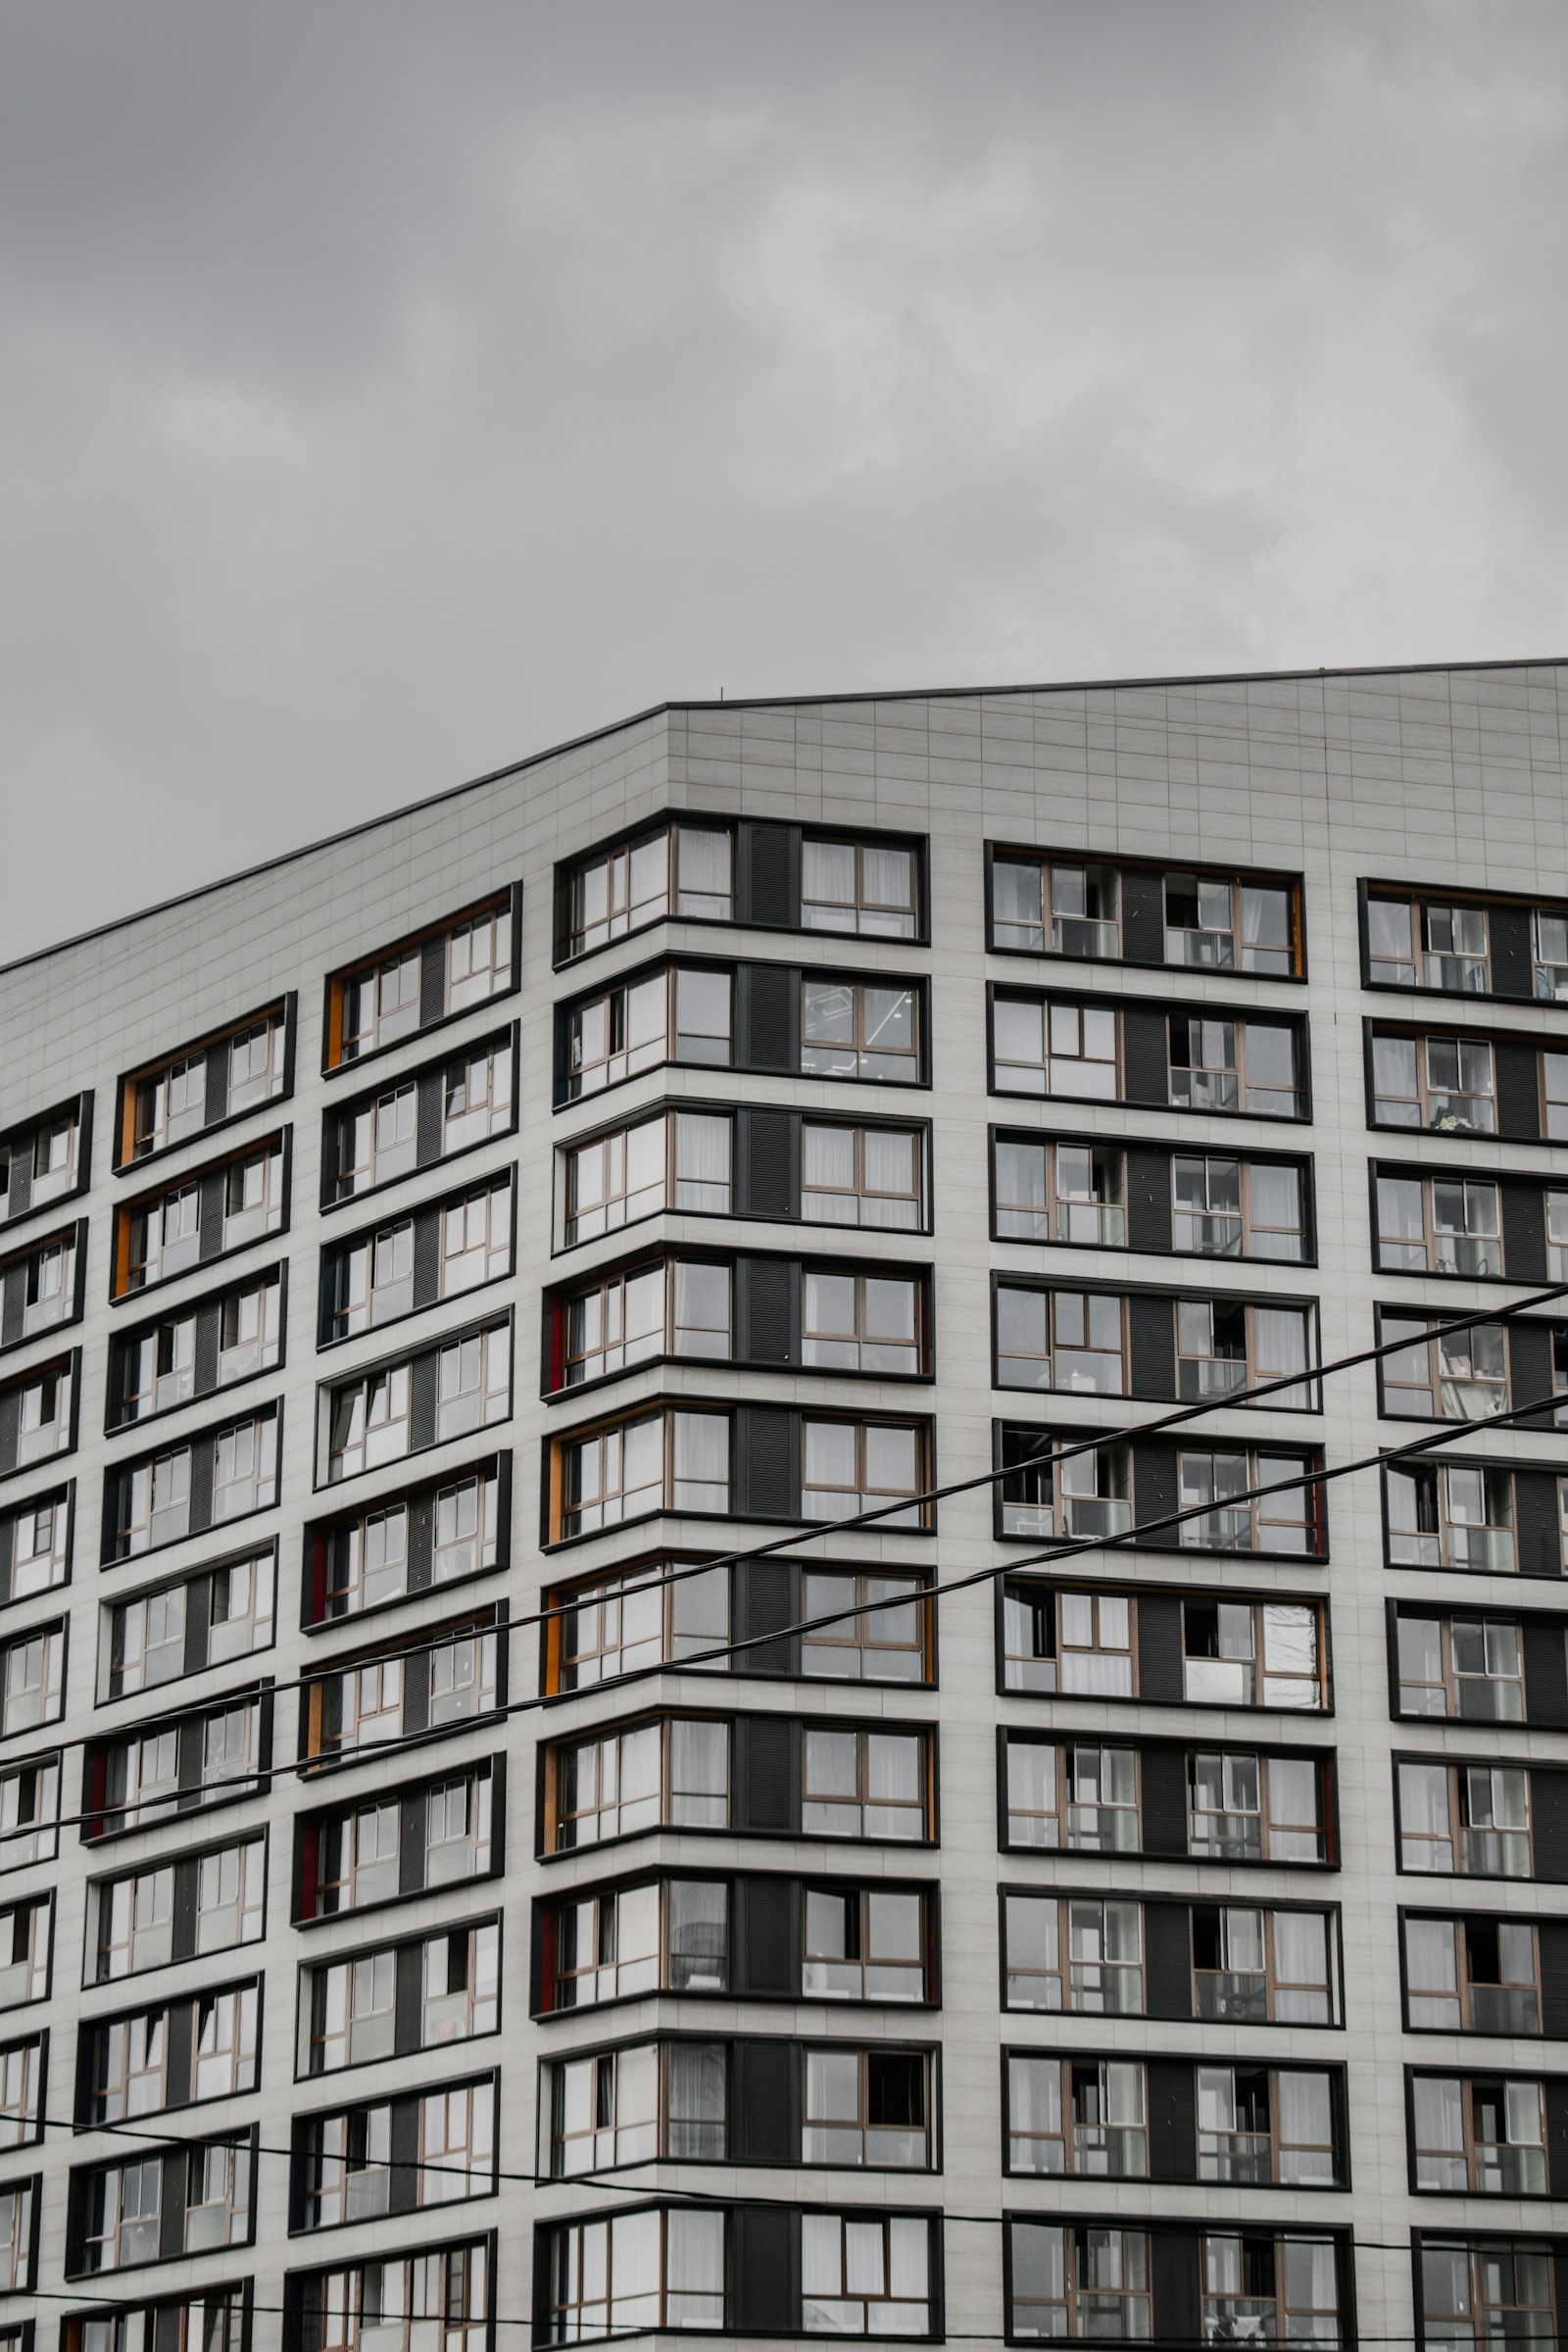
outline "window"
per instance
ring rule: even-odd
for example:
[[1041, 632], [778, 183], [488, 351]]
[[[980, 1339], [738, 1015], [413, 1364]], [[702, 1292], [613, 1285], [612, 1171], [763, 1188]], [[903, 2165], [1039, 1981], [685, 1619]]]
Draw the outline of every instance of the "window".
[[558, 2011], [587, 2006], [651, 1991], [722, 1992], [729, 1987], [729, 1890], [724, 1882], [676, 1878], [564, 1900], [551, 1917], [555, 1950], [546, 1975], [545, 2005]]
[[24, 2146], [41, 2137], [41, 2102], [43, 2089], [45, 2045], [41, 2035], [0, 2048], [0, 2149]]
[[556, 1310], [556, 1345], [564, 1349], [564, 1361], [552, 1379], [553, 1387], [582, 1385], [667, 1354], [724, 1361], [733, 1354], [732, 1278], [729, 1264], [694, 1258], [660, 1258], [633, 1270], [613, 1272], [558, 1303]]
[[1432, 1329], [1432, 1318], [1404, 1316], [1380, 1308], [1378, 1322], [1380, 1342], [1408, 1342], [1381, 1359], [1382, 1411], [1389, 1417], [1470, 1420], [1504, 1412], [1509, 1404], [1505, 1327], [1494, 1322], [1446, 1332]]
[[1472, 1277], [1497, 1277], [1504, 1272], [1498, 1186], [1489, 1180], [1380, 1174], [1377, 1179], [1377, 1264], [1381, 1270], [1425, 1272]]
[[384, 1092], [360, 1109], [344, 1113], [337, 1125], [336, 1195], [340, 1199], [389, 1182], [412, 1171], [417, 1163], [417, 1086], [413, 1080]]
[[[433, 2049], [494, 2033], [499, 2027], [500, 1925], [492, 1921], [441, 1932], [406, 1944], [389, 1946], [305, 1971], [300, 2015], [300, 2072], [313, 2075], [329, 2073], [418, 2049]], [[399, 2032], [397, 1991], [401, 1972], [406, 1986], [417, 1992], [417, 2041]]]
[[161, 1071], [134, 1084], [132, 1157], [142, 1157], [198, 1134], [206, 1124], [206, 1054], [202, 1051], [167, 1064]]
[[551, 1598], [557, 1610], [548, 1674], [549, 1689], [562, 1692], [588, 1689], [662, 1662], [678, 1663], [727, 1642], [730, 1637], [730, 1584], [728, 1568], [706, 1569], [691, 1563], [662, 1559], [595, 1579]]
[[1336, 2186], [1341, 2173], [1334, 2114], [1333, 2079], [1326, 2070], [1271, 2069], [1245, 2066], [1200, 2065], [1197, 2072], [1199, 2180], [1237, 2185]]
[[506, 1417], [510, 1411], [510, 1325], [500, 1323], [442, 1346], [437, 1354], [435, 1442], [440, 1443], [467, 1434]]
[[447, 924], [331, 977], [329, 981], [326, 1068], [335, 1068], [391, 1045], [447, 1016], [471, 1007], [509, 990], [513, 979], [512, 909], [510, 895], [505, 895]]
[[1323, 1547], [1321, 1488], [1311, 1481], [1319, 1467], [1316, 1456], [1305, 1453], [1265, 1452], [1244, 1447], [1178, 1447], [1177, 1470], [1180, 1510], [1200, 1513], [1180, 1523], [1177, 1539], [1183, 1547], [1226, 1551], [1275, 1552], [1319, 1557]]
[[728, 1414], [668, 1408], [655, 1411], [576, 1437], [557, 1441], [552, 1451], [557, 1497], [555, 1534], [560, 1541], [594, 1532], [657, 1510], [724, 1514], [730, 1507], [730, 1419]]
[[899, 1497], [910, 1497], [908, 1508], [885, 1511], [875, 1524], [884, 1529], [929, 1526], [929, 1506], [918, 1498], [926, 1488], [924, 1424], [829, 1420], [807, 1416], [802, 1421], [803, 1464], [802, 1518], [841, 1519], [875, 1509]]
[[1201, 2336], [1205, 2345], [1241, 2342], [1307, 2344], [1329, 2352], [1345, 2340], [1336, 2241], [1330, 2237], [1257, 2230], [1210, 2231], [1201, 2233]]
[[292, 2309], [284, 2324], [284, 2340], [312, 2345], [316, 2352], [485, 2352], [491, 2341], [488, 2248], [482, 2241], [428, 2249], [415, 2255], [373, 2258], [343, 2268], [292, 2276], [286, 2283]]
[[1007, 2225], [1009, 2286], [1007, 2334], [1027, 2340], [1141, 2342], [1152, 2340], [1150, 2235], [1145, 2230], [1014, 2220]]
[[8, 2011], [47, 1998], [52, 1932], [52, 1897], [45, 1895], [0, 1909], [0, 2011]]
[[564, 1100], [573, 1102], [668, 1060], [726, 1068], [732, 1060], [732, 976], [727, 969], [691, 965], [662, 967], [568, 1008], [564, 1014], [567, 1069]]
[[927, 1896], [916, 1890], [877, 1886], [853, 1888], [838, 1884], [806, 1887], [802, 1996], [875, 2002], [923, 2001], [929, 1998]]
[[1491, 987], [1487, 907], [1370, 895], [1367, 902], [1368, 976], [1373, 984], [1428, 989], [1451, 993], [1489, 994]]
[[1545, 2148], [1544, 2084], [1538, 2079], [1415, 2074], [1411, 2078], [1412, 2149], [1416, 2189], [1514, 2196], [1537, 2196], [1548, 2193]]
[[564, 1851], [659, 1827], [725, 1828], [730, 1812], [730, 1730], [724, 1721], [675, 1717], [606, 1734], [558, 1748], [552, 1756], [554, 1790], [549, 1841], [551, 1851]]
[[807, 1726], [804, 1736], [802, 1835], [920, 1841], [930, 1838], [927, 1741], [921, 1733], [881, 1731], [858, 1727], [822, 1729]]
[[1413, 2031], [1536, 2035], [1543, 2031], [1541, 1959], [1537, 1927], [1533, 1921], [1472, 1915], [1451, 1918], [1408, 1913], [1402, 1919], [1406, 2026]]
[[[66, 1234], [40, 1244], [0, 1269], [7, 1292], [13, 1295], [13, 1305], [5, 1317], [8, 1340], [28, 1339], [73, 1320], [76, 1312], [77, 1234], [74, 1228]], [[20, 1303], [20, 1325], [12, 1329], [12, 1318]], [[14, 1295], [20, 1286], [20, 1301]]]
[[155, 2260], [159, 2256], [164, 2168], [162, 2158], [157, 2156], [97, 2169], [87, 2177], [85, 2229], [80, 2269], [88, 2274], [117, 2270]]
[[860, 1127], [806, 1119], [802, 1129], [802, 1218], [806, 1221], [889, 1230], [920, 1230], [925, 1226], [923, 1138], [919, 1130], [866, 1126]]
[[997, 1386], [1120, 1396], [1128, 1390], [1124, 1298], [1116, 1294], [1043, 1290], [1000, 1283], [996, 1291]]
[[1368, 978], [1381, 988], [1440, 988], [1449, 995], [1488, 995], [1492, 990], [1489, 955], [1485, 906], [1451, 906], [1433, 899], [1367, 899], [1366, 904], [1366, 942], [1368, 946]]
[[[113, 1292], [117, 1298], [183, 1273], [210, 1256], [241, 1248], [282, 1228], [284, 1210], [283, 1138], [277, 1137], [243, 1156], [117, 1211], [117, 1268]], [[211, 1241], [204, 1231], [203, 1198], [213, 1177], [219, 1178], [218, 1233]]]
[[1396, 1620], [1399, 1714], [1480, 1721], [1523, 1723], [1526, 1713], [1521, 1629], [1517, 1620], [1460, 1614], [1400, 1611]]
[[1568, 916], [1542, 908], [1534, 911], [1532, 917], [1534, 956], [1534, 995], [1540, 1001], [1562, 1002], [1568, 999]]
[[912, 939], [917, 935], [918, 916], [915, 852], [908, 847], [807, 836], [802, 841], [801, 918], [803, 928], [863, 937]]
[[1005, 2006], [1009, 2009], [1106, 2015], [1139, 2015], [1146, 2007], [1142, 1903], [1132, 1900], [1013, 1892], [1003, 1895], [1004, 1945], [1005, 1960]]
[[414, 1396], [430, 1355], [408, 1358], [322, 1392], [327, 1483], [335, 1483], [505, 1418], [510, 1411], [510, 1326], [502, 1322], [450, 1341], [434, 1351], [435, 1396], [432, 1426], [427, 1405], [416, 1423]]
[[1055, 1742], [1008, 1733], [1005, 1741], [1006, 1839], [1009, 1846], [1103, 1853], [1139, 1851], [1138, 1752], [1130, 1746], [1083, 1742]]
[[124, 1082], [122, 1133], [117, 1166], [184, 1141], [223, 1119], [245, 1112], [280, 1096], [285, 1088], [286, 1013], [280, 1007], [245, 1023], [209, 1044], [187, 1050], [153, 1070]]
[[1518, 2238], [1440, 2239], [1422, 2235], [1419, 2244], [1420, 2308], [1426, 2342], [1476, 2348], [1494, 2345], [1541, 2346], [1544, 2352], [1558, 2341], [1554, 2289], [1554, 2252], [1551, 2243]]
[[1436, 1759], [1427, 1761], [1402, 1760], [1396, 1764], [1400, 1869], [1410, 1872], [1526, 1879], [1532, 1875], [1532, 1828], [1529, 1773], [1524, 1767], [1452, 1764]]
[[82, 1132], [79, 1104], [74, 1104], [11, 1130], [0, 1141], [0, 1225], [80, 1189], [83, 1170], [80, 1154]]
[[1191, 1915], [1194, 2014], [1200, 2019], [1228, 2023], [1335, 2025], [1341, 2021], [1330, 1913], [1303, 1909], [1194, 1904]]
[[1140, 2060], [1073, 2059], [1013, 2053], [1007, 2057], [1007, 2170], [1012, 2173], [1106, 2179], [1144, 2179], [1149, 2171], [1147, 2075]]
[[341, 1338], [412, 1312], [414, 1301], [415, 1220], [410, 1215], [352, 1246], [334, 1261], [332, 1269], [334, 1301], [328, 1337]]
[[676, 821], [635, 841], [578, 861], [569, 872], [566, 954], [575, 958], [668, 916], [728, 922], [733, 919], [733, 839], [727, 829]]
[[688, 1212], [729, 1214], [731, 1207], [732, 1118], [728, 1113], [669, 1111], [561, 1151], [562, 1243], [568, 1247], [622, 1228], [667, 1207]]
[[0, 2189], [0, 2291], [30, 2289], [33, 2283], [35, 2201], [37, 2182], [31, 2179]]
[[1033, 1692], [1126, 1697], [1134, 1696], [1133, 1603], [1129, 1595], [1099, 1592], [1064, 1592], [1029, 1583], [1004, 1587], [1004, 1688]]
[[993, 1010], [993, 1091], [1111, 1102], [1119, 1097], [1118, 1014], [1114, 1007], [996, 992]]
[[[1241, 1298], [1178, 1298], [1175, 1302], [1175, 1394], [1190, 1405], [1210, 1397], [1230, 1397], [1305, 1368], [1314, 1356], [1311, 1307], [1265, 1307]], [[1304, 1381], [1256, 1400], [1273, 1410], [1311, 1413], [1320, 1407], [1316, 1381]]]
[[[494, 2186], [493, 2130], [497, 2082], [489, 2076], [478, 2082], [426, 2093], [410, 2107], [393, 2100], [310, 2119], [303, 2136], [302, 2164], [305, 2227], [318, 2229], [490, 2194]], [[417, 2156], [413, 2164], [392, 2164], [394, 2133], [412, 2124]]]
[[1172, 1015], [1169, 1024], [1169, 1101], [1173, 1105], [1191, 1110], [1280, 1117], [1298, 1117], [1303, 1109], [1298, 1031], [1294, 1024], [1253, 1019]]
[[[58, 1757], [33, 1759], [0, 1774], [0, 1871], [9, 1871], [57, 1858], [60, 1806], [60, 1763]], [[0, 1975], [5, 1968], [5, 1914], [0, 1914]]]
[[996, 1234], [998, 1238], [1117, 1248], [1126, 1246], [1126, 1153], [1121, 1148], [997, 1136], [993, 1144]]
[[1326, 1681], [1321, 1653], [1319, 1607], [1314, 1602], [1203, 1598], [1183, 1600], [1183, 1695], [1190, 1703], [1320, 1710], [1326, 1705]]
[[[429, 1510], [430, 1583], [436, 1585], [465, 1578], [498, 1564], [499, 1474], [491, 1467], [434, 1488], [419, 1490], [413, 1498], [396, 1501], [328, 1526], [316, 1537], [319, 1601], [310, 1621], [336, 1620], [374, 1608], [422, 1587], [422, 1568], [416, 1576], [411, 1563], [411, 1541], [422, 1547], [425, 1511]], [[416, 1509], [419, 1524], [410, 1526]]]
[[1300, 1263], [1307, 1255], [1302, 1163], [1254, 1159], [1226, 1154], [1178, 1152], [1172, 1158], [1173, 1249], [1178, 1253]]
[[828, 2047], [805, 2048], [804, 2115], [801, 2153], [802, 2163], [892, 2169], [924, 2169], [931, 2163], [929, 2059], [924, 2053], [879, 2047], [868, 2049], [836, 2043]]
[[0, 1738], [11, 1737], [58, 1720], [63, 1712], [66, 1629], [62, 1622], [0, 1645]]
[[1075, 958], [1118, 958], [1122, 956], [1119, 876], [1115, 868], [1106, 864], [1059, 862], [998, 853], [992, 860], [992, 934], [997, 948], [1054, 954]]
[[[924, 1578], [875, 1571], [807, 1568], [802, 1577], [801, 1620], [809, 1630], [801, 1634], [801, 1674], [841, 1680], [917, 1684], [927, 1680], [926, 1652], [929, 1611], [920, 1601]], [[867, 1612], [834, 1618], [840, 1608]], [[745, 1654], [734, 1662], [745, 1671]]]
[[1292, 977], [1299, 970], [1293, 926], [1293, 893], [1288, 885], [1170, 871], [1164, 876], [1165, 959], [1168, 964]]
[[1314, 1863], [1328, 1859], [1323, 1779], [1319, 1765], [1314, 1759], [1236, 1750], [1196, 1750], [1189, 1759], [1189, 1854], [1196, 1858], [1233, 1862]]
[[511, 1129], [514, 1109], [514, 1056], [511, 1045], [492, 1043], [467, 1051], [447, 1064], [441, 1078], [440, 1157], [450, 1156]]
[[70, 1490], [27, 1502], [11, 1512], [0, 1515], [0, 1562], [9, 1552], [9, 1585], [3, 1590], [6, 1603], [19, 1601], [66, 1585], [70, 1581], [72, 1494]]
[[1494, 1055], [1491, 1042], [1483, 1038], [1424, 1036], [1375, 1031], [1371, 1037], [1373, 1119], [1375, 1125], [1419, 1128], [1446, 1133], [1494, 1133], [1496, 1128]]
[[[32, 1370], [0, 1387], [0, 1469], [9, 1472], [45, 1461], [72, 1448], [76, 1360], [73, 1357]], [[12, 1419], [12, 1446], [6, 1446], [5, 1418]]]
[[804, 1272], [802, 1362], [808, 1368], [827, 1368], [874, 1374], [917, 1375], [924, 1366], [923, 1287], [918, 1278], [808, 1266]]
[[916, 992], [912, 986], [807, 976], [803, 981], [801, 1068], [804, 1074], [899, 1084], [917, 1084], [922, 1076]]
[[802, 2216], [802, 2328], [805, 2332], [851, 2336], [923, 2336], [931, 2332], [930, 2225], [924, 2218], [808, 2212]]
[[211, 1664], [248, 1655], [270, 1644], [273, 1631], [273, 1559], [271, 1549], [105, 1606], [102, 1613], [99, 1653], [99, 1689], [102, 1699], [114, 1699], [154, 1688]]
[[1073, 1441], [1038, 1428], [1004, 1424], [998, 1434], [999, 1460], [1006, 1473], [999, 1483], [1001, 1531], [1002, 1535], [1048, 1539], [1059, 1532], [1066, 1539], [1099, 1543], [1126, 1533], [1131, 1525], [1131, 1505], [1128, 1495], [1129, 1465], [1127, 1446], [1116, 1443], [1077, 1452], [1058, 1462], [1052, 1458], [1057, 1446]]
[[597, 2219], [557, 2224], [550, 2231], [548, 2342], [571, 2344], [627, 2332], [661, 2329], [721, 2329], [725, 2320], [725, 2220], [721, 2211], [678, 2208], [670, 2210], [619, 2211]]
[[512, 1242], [512, 1193], [510, 1179], [472, 1189], [441, 1210], [439, 1296], [444, 1298], [503, 1277], [510, 1269]]
[[543, 2153], [549, 2177], [561, 2179], [664, 2156], [700, 2161], [722, 2161], [727, 2147], [727, 2065], [725, 2044], [714, 2042], [638, 2043], [549, 2068], [549, 2142]]

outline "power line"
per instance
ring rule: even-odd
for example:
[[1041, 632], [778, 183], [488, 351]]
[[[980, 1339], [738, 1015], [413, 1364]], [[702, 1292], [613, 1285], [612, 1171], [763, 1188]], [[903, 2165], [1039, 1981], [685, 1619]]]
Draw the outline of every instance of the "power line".
[[[1044, 1470], [1107, 1446], [1155, 1435], [1229, 1406], [1246, 1405], [1281, 1390], [1308, 1386], [1443, 1335], [1513, 1318], [1568, 1294], [1562, 1283], [1497, 1307], [1427, 1321], [1423, 1341], [1388, 1340], [1326, 1363], [1302, 1367], [1243, 1390], [1182, 1405], [1151, 1420], [1095, 1432], [1014, 1462], [827, 1523], [820, 1523], [725, 1554], [636, 1580], [636, 1590], [656, 1591], [958, 1494], [994, 1484], [1024, 1469]], [[962, 1579], [928, 1584], [920, 1592], [842, 1605], [816, 1618], [795, 1621], [764, 1634], [606, 1680], [595, 1689], [622, 1688], [657, 1674], [686, 1670], [888, 1608], [923, 1605], [984, 1582], [1087, 1550], [1118, 1548], [1159, 1530], [1211, 1514], [1216, 1506], [1208, 1503], [1141, 1523], [1119, 1535], [1088, 1538], [994, 1565]], [[1231, 1504], [1329, 1483], [1335, 1478], [1554, 1409], [1562, 1400], [1554, 1395], [1523, 1406], [1444, 1425], [1425, 1439], [1232, 1495]], [[565, 1616], [581, 1603], [569, 1600], [485, 1627], [469, 1626], [375, 1655], [407, 1660], [489, 1636], [513, 1635]], [[311, 1689], [369, 1659], [350, 1659], [300, 1677], [243, 1687], [219, 1698], [144, 1720], [133, 1737], [187, 1714], [214, 1711], [244, 1699]], [[255, 1782], [286, 1772], [303, 1779], [369, 1756], [369, 1749], [351, 1758], [300, 1758], [272, 1764]], [[488, 1710], [476, 1722], [494, 1723], [558, 1702], [568, 1693], [548, 1692]], [[378, 1760], [430, 1745], [444, 1733], [424, 1731], [375, 1744]], [[60, 1740], [26, 1764], [114, 1740], [112, 1730]], [[107, 1804], [74, 1816], [58, 1816], [53, 1828], [102, 1820], [119, 1808]], [[134, 1808], [178, 1804], [185, 1790], [135, 1800]]]

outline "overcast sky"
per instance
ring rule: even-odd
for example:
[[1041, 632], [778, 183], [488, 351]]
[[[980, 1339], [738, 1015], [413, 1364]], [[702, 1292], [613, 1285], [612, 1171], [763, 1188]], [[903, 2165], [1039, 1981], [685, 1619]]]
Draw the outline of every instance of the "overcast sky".
[[0, 0], [0, 960], [669, 698], [972, 685], [1191, 670], [1544, 656], [1568, 652], [1568, 12], [1559, 0]]

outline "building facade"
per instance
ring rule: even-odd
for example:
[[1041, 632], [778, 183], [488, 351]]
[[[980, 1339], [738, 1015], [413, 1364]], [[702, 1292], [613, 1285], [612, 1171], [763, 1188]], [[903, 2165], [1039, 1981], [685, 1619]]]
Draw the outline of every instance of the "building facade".
[[1568, 910], [1563, 665], [1494, 665], [662, 710], [0, 971], [0, 2352], [477, 2352], [632, 2333], [1383, 2346], [1561, 2341], [1568, 2294]]

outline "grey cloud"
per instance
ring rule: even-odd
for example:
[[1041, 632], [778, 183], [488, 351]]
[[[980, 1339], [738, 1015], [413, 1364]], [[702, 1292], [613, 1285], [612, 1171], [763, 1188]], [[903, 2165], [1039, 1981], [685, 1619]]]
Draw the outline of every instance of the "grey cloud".
[[1556, 5], [1270, 8], [1230, 0], [577, 0], [577, 5], [67, 0], [0, 13], [0, 959], [668, 696], [824, 691], [1004, 679], [1551, 653], [1564, 639], [1561, 279], [1568, 229], [1568, 23]]

